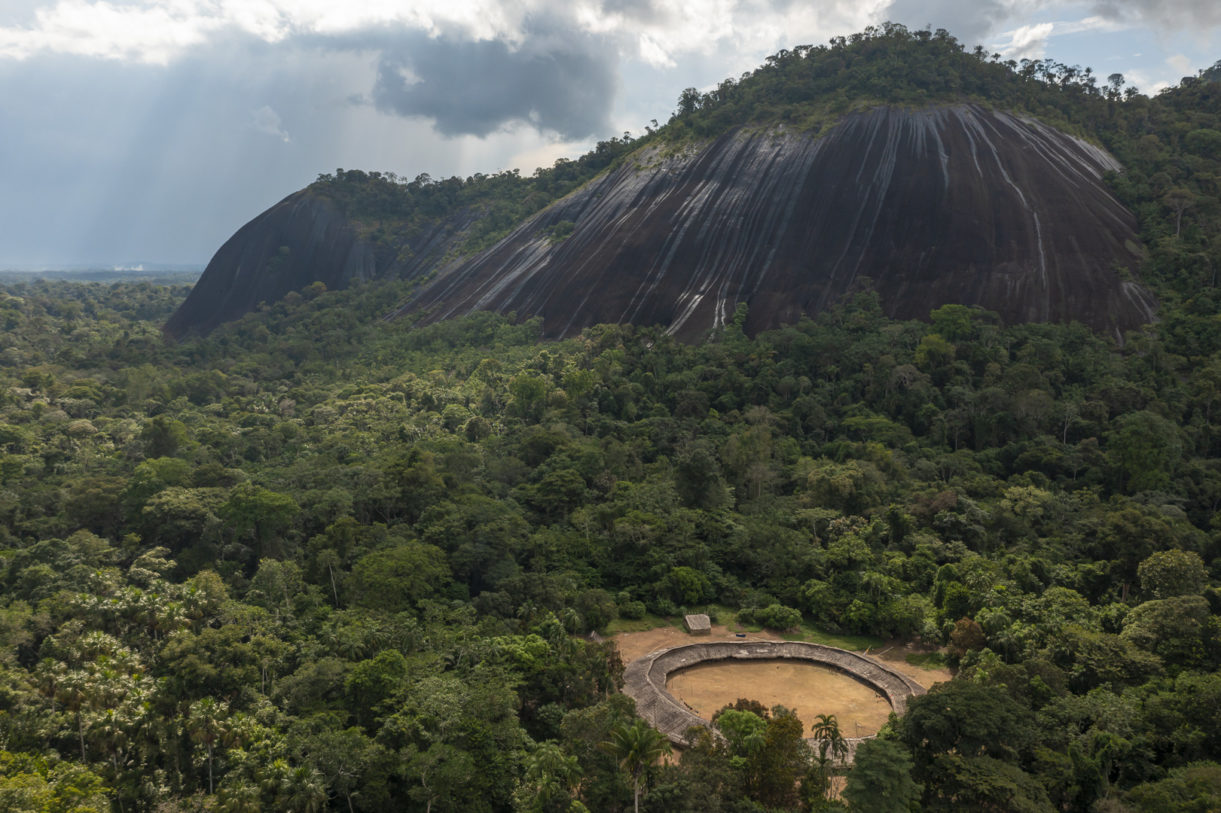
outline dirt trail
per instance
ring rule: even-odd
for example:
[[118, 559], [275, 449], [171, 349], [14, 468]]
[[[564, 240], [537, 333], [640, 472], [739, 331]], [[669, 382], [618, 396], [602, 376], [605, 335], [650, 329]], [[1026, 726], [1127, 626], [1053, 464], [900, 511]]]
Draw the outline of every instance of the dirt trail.
[[880, 661], [915, 681], [927, 689], [938, 683], [947, 682], [952, 679], [952, 674], [948, 668], [928, 668], [914, 665], [906, 661], [908, 655], [926, 651], [903, 641], [892, 641], [879, 648], [867, 650], [861, 653]]

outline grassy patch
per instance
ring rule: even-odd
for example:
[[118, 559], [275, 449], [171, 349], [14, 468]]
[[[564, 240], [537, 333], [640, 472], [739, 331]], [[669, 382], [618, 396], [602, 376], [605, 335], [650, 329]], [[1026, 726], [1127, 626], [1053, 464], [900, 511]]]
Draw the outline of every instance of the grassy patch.
[[[768, 630], [783, 636], [786, 640], [797, 640], [837, 647], [852, 651], [857, 651], [883, 646], [884, 639], [872, 636], [831, 633], [804, 622], [794, 630]], [[604, 634], [609, 635], [644, 631], [667, 626], [677, 629], [683, 629], [682, 616], [664, 617], [647, 613], [642, 619], [615, 619], [607, 625]], [[763, 626], [753, 623], [739, 623], [737, 610], [724, 605], [708, 605], [688, 609], [693, 613], [705, 612], [714, 619], [714, 624], [723, 625], [733, 632], [759, 633], [765, 631]]]
[[616, 618], [607, 624], [605, 634], [610, 635], [632, 632], [640, 632], [666, 626], [681, 628], [681, 619], [667, 618], [650, 614], [638, 619], [630, 619]]
[[714, 625], [724, 625], [733, 630], [736, 620], [737, 610], [726, 605], [714, 604], [710, 604], [690, 611], [693, 613], [705, 613], [709, 615], [711, 620]]
[[928, 652], [926, 653], [916, 653], [908, 654], [904, 660], [911, 665], [926, 669], [939, 669], [946, 668], [948, 664], [946, 657], [942, 652]]
[[707, 608], [710, 616], [715, 612], [716, 620], [712, 623], [723, 625], [733, 632], [759, 632], [763, 629], [759, 624], [739, 622], [737, 609], [721, 605], [714, 605]]
[[[831, 633], [804, 622], [794, 630], [771, 630], [789, 640], [798, 640], [832, 646], [853, 651], [859, 651], [868, 648], [881, 646], [884, 642], [882, 638], [864, 635]], [[725, 625], [732, 631], [756, 633], [764, 631], [764, 627], [754, 623], [738, 623], [736, 611], [723, 607], [716, 608], [720, 623]]]
[[830, 633], [807, 624], [803, 623], [799, 629], [797, 639], [853, 651], [857, 651], [880, 646], [884, 643], [883, 639], [873, 636]]

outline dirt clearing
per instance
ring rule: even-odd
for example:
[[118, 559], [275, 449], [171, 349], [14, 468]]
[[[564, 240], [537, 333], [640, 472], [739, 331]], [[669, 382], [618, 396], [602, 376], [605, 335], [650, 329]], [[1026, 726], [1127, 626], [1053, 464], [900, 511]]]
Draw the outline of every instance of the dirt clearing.
[[621, 633], [610, 638], [617, 646], [624, 665], [651, 652], [661, 649], [685, 644], [719, 640], [741, 641], [758, 640], [783, 640], [780, 636], [768, 632], [748, 633], [740, 636], [722, 625], [713, 625], [711, 635], [693, 636], [678, 628], [666, 626], [639, 632]]
[[[885, 698], [859, 681], [833, 668], [812, 663], [783, 660], [709, 662], [672, 674], [667, 684], [669, 692], [706, 720], [716, 711], [742, 697], [756, 700], [769, 707], [779, 704], [796, 710], [808, 733], [813, 721], [818, 714], [835, 714], [843, 736], [854, 737], [876, 733], [888, 718], [891, 708]], [[693, 636], [670, 625], [639, 632], [622, 633], [612, 637], [625, 664], [660, 649], [686, 644], [720, 640], [737, 641], [784, 641], [782, 636], [768, 632], [739, 634], [722, 625], [714, 625], [709, 636]], [[860, 653], [881, 661], [927, 688], [952, 678], [947, 669], [927, 669], [907, 663], [906, 656], [916, 650], [902, 642], [890, 642], [876, 650]]]
[[714, 712], [740, 698], [756, 700], [767, 707], [782, 705], [796, 711], [809, 737], [817, 714], [835, 715], [844, 736], [855, 737], [875, 734], [888, 719], [892, 708], [885, 698], [866, 685], [836, 669], [807, 662], [784, 660], [749, 661], [705, 663], [673, 673], [667, 684], [668, 691], [701, 717], [710, 720]]

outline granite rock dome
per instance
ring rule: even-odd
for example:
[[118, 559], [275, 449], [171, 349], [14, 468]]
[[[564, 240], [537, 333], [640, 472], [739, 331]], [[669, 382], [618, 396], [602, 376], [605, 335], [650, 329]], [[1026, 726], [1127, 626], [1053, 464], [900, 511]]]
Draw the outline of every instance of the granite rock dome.
[[1154, 301], [1144, 289], [1124, 276], [1139, 263], [1134, 217], [1110, 194], [1102, 176], [1120, 165], [1102, 149], [1031, 119], [964, 105], [916, 110], [881, 108], [847, 117], [822, 137], [796, 132], [735, 130], [708, 144], [669, 153], [655, 146], [534, 217], [486, 253], [446, 270], [403, 309], [435, 320], [483, 309], [541, 316], [548, 335], [565, 336], [598, 322], [661, 324], [680, 337], [696, 338], [726, 323], [740, 302], [749, 305], [748, 330], [768, 329], [827, 308], [866, 276], [872, 280], [888, 316], [919, 319], [946, 302], [973, 305], [998, 312], [1007, 322], [1079, 320], [1100, 331], [1120, 332], [1153, 320]]
[[218, 251], [194, 290], [165, 328], [172, 335], [201, 332], [319, 280], [332, 289], [386, 276], [421, 280], [417, 293], [395, 311], [431, 322], [484, 309], [542, 318], [546, 336], [568, 336], [598, 322], [661, 325], [682, 338], [695, 340], [727, 323], [740, 303], [749, 306], [748, 331], [767, 329], [819, 312], [869, 280], [889, 317], [922, 318], [939, 305], [955, 303], [995, 310], [1006, 322], [1075, 320], [1117, 336], [1154, 318], [1155, 301], [1131, 276], [1140, 261], [1135, 218], [1109, 191], [1103, 175], [1122, 168], [1104, 149], [1030, 118], [969, 103], [913, 109], [883, 106], [846, 116], [820, 134], [778, 126], [733, 129], [712, 140], [682, 143], [652, 141], [589, 182], [521, 222], [500, 241], [479, 253], [463, 255], [463, 236], [481, 213], [469, 206], [415, 231], [410, 247], [377, 242], [314, 186], [293, 194], [246, 225]]

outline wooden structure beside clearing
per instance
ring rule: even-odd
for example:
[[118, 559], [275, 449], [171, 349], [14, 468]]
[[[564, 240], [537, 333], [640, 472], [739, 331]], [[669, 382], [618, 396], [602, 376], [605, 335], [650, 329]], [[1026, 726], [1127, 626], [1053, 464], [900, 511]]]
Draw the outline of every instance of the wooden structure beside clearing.
[[711, 635], [711, 623], [708, 614], [690, 614], [684, 616], [683, 624], [685, 629], [689, 634], [696, 635]]

